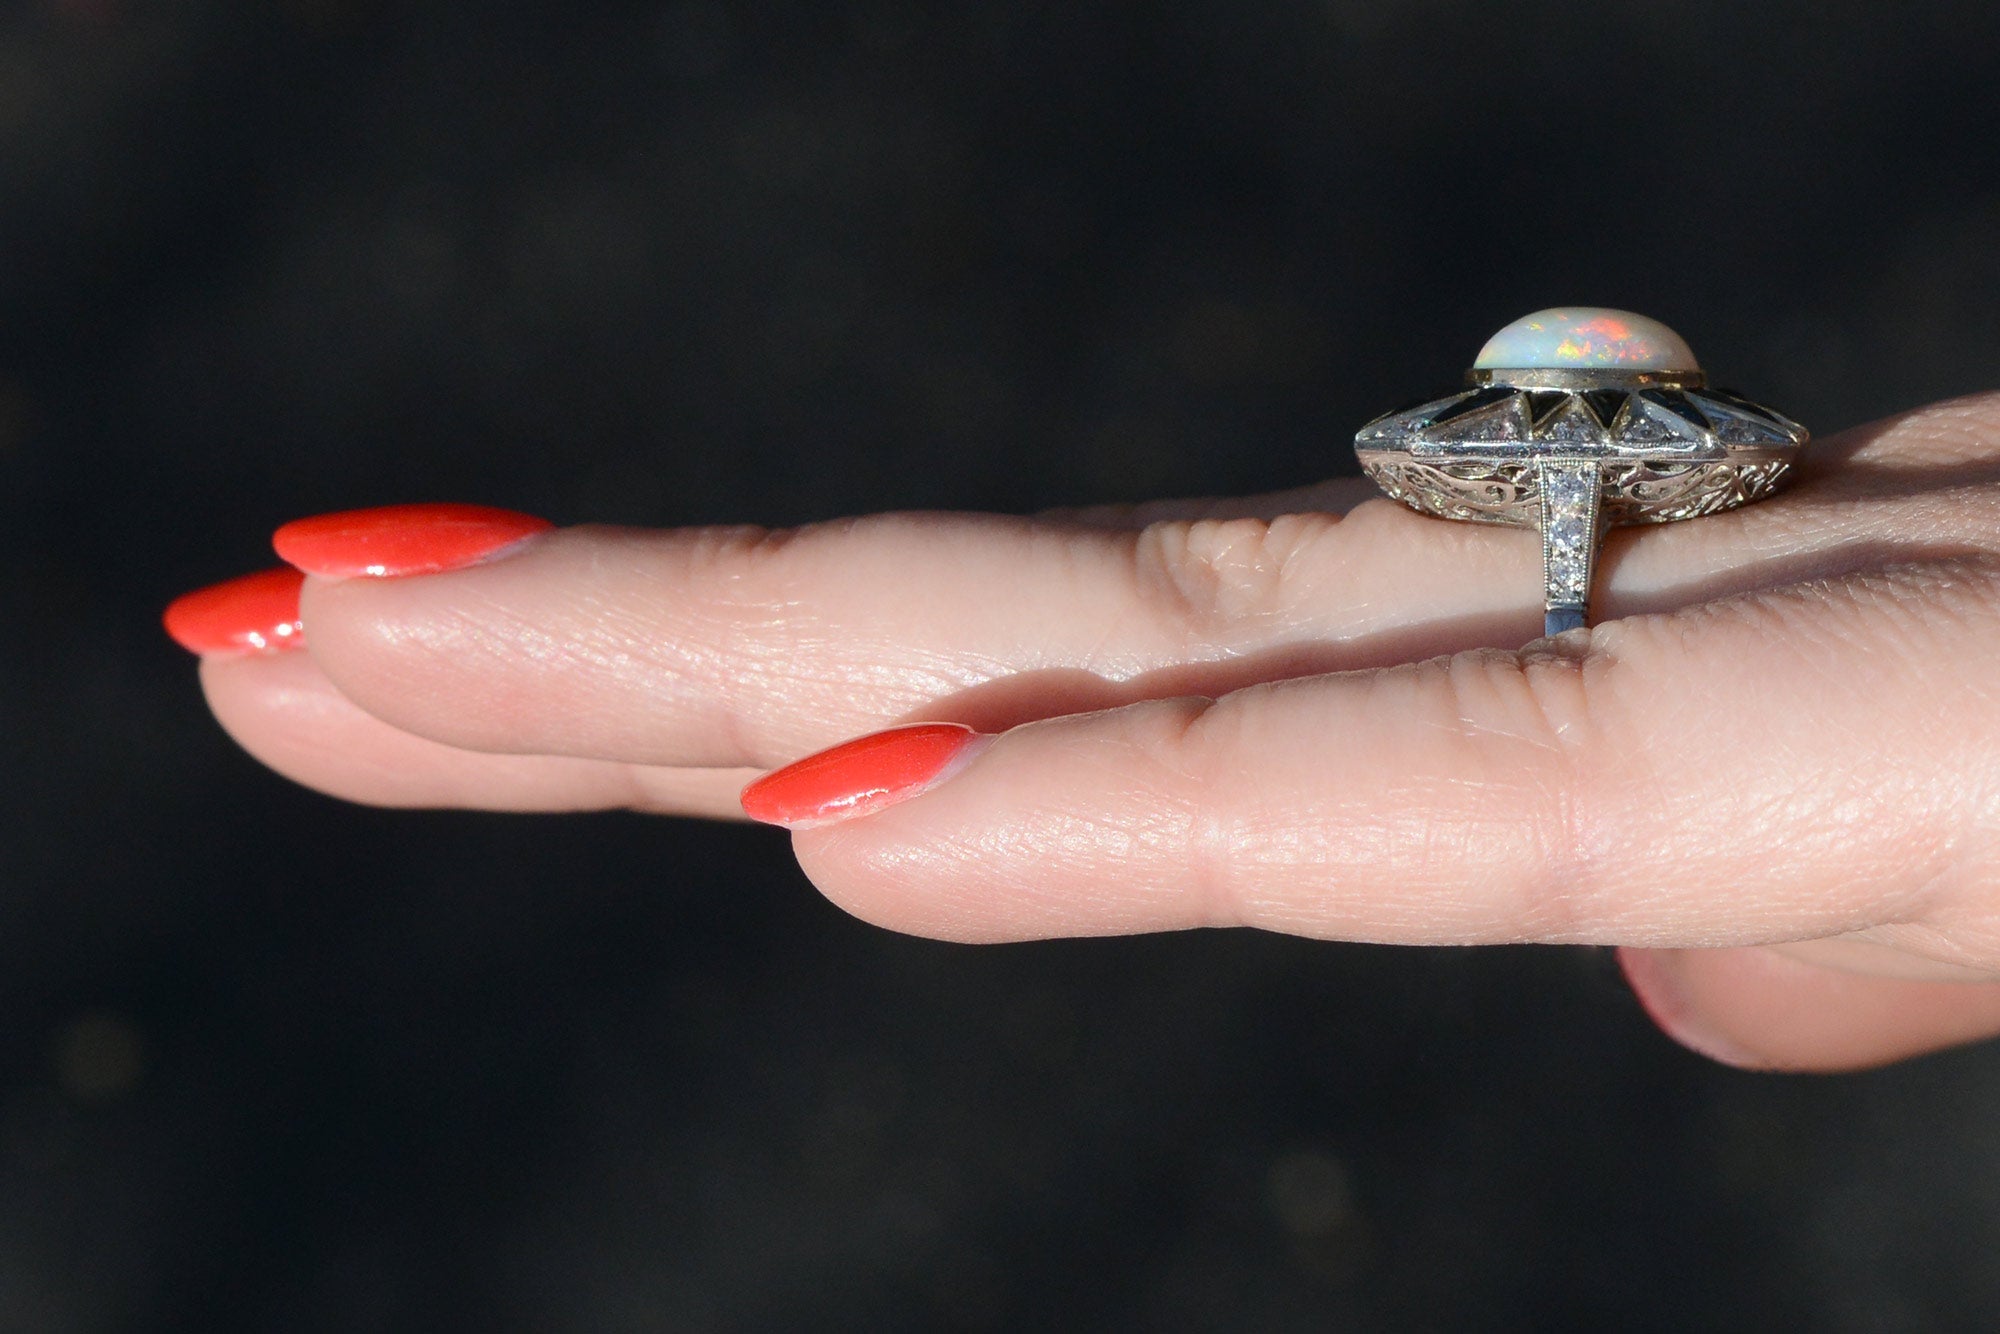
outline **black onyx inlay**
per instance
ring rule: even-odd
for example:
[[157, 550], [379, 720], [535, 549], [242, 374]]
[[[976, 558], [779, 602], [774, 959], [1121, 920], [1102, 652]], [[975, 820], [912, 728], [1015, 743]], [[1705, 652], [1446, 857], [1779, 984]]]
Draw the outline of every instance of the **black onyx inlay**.
[[1513, 396], [1515, 390], [1505, 386], [1489, 386], [1471, 392], [1435, 416], [1431, 421], [1432, 426], [1440, 425], [1492, 405]]
[[1376, 420], [1384, 420], [1406, 414], [1435, 400], [1427, 399], [1420, 399], [1408, 400], [1380, 415]]
[[1360, 434], [1364, 435], [1375, 428], [1414, 411], [1433, 401], [1428, 398], [1408, 401], [1368, 422], [1361, 429]]
[[1622, 390], [1591, 390], [1581, 395], [1600, 423], [1608, 429], [1613, 425], [1628, 395]]
[[1782, 426], [1783, 422], [1777, 416], [1772, 409], [1763, 406], [1732, 390], [1713, 388], [1703, 390], [1704, 395], [1761, 420]]
[[1551, 417], [1565, 407], [1571, 398], [1570, 394], [1560, 391], [1529, 391], [1527, 395], [1530, 408], [1530, 417], [1538, 428]]

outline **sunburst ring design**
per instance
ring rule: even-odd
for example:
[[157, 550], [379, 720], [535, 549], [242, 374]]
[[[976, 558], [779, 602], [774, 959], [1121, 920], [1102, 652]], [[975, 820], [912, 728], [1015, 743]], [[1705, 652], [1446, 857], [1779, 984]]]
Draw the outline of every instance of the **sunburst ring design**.
[[[1606, 527], [1703, 517], [1763, 499], [1784, 486], [1810, 433], [1787, 416], [1734, 392], [1710, 387], [1676, 334], [1653, 321], [1616, 311], [1569, 307], [1527, 317], [1495, 335], [1460, 391], [1385, 414], [1360, 428], [1354, 446], [1363, 469], [1388, 495], [1423, 513], [1446, 519], [1540, 528], [1544, 541], [1546, 630], [1552, 634], [1587, 623], [1588, 593], [1597, 550]], [[1554, 365], [1511, 367], [1486, 364], [1496, 347], [1534, 346], [1538, 337]], [[1635, 330], [1632, 355], [1606, 354], [1604, 330]], [[1649, 364], [1643, 354], [1652, 345], [1671, 349]], [[1566, 356], [1578, 348], [1597, 357], [1594, 365]]]

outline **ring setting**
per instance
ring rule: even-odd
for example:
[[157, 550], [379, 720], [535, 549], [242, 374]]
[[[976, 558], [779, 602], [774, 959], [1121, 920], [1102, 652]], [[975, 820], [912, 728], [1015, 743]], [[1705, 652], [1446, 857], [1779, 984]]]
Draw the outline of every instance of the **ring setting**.
[[1435, 517], [1539, 528], [1543, 544], [1545, 631], [1550, 636], [1586, 625], [1597, 551], [1608, 526], [1664, 522], [1709, 515], [1762, 499], [1784, 486], [1810, 433], [1796, 422], [1734, 392], [1712, 388], [1685, 342], [1667, 326], [1646, 317], [1606, 308], [1567, 307], [1536, 312], [1501, 329], [1481, 350], [1460, 392], [1382, 415], [1359, 430], [1354, 443], [1363, 470], [1388, 495]]

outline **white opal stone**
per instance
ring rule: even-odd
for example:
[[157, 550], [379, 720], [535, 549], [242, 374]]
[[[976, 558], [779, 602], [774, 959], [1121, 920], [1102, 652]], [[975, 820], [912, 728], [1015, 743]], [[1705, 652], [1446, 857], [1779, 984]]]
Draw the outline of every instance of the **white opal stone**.
[[1658, 321], [1626, 311], [1592, 307], [1567, 307], [1539, 311], [1512, 322], [1489, 339], [1474, 362], [1474, 369], [1610, 369], [1628, 371], [1690, 372], [1700, 369], [1690, 349], [1679, 335]]

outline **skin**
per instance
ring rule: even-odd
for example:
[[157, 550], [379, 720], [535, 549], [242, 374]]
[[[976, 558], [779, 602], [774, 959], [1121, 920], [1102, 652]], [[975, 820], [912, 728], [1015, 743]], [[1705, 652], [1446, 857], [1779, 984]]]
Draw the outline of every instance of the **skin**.
[[217, 718], [256, 757], [299, 782], [356, 802], [534, 811], [627, 807], [666, 814], [729, 816], [751, 776], [856, 734], [923, 718], [1005, 733], [957, 776], [902, 805], [793, 836], [801, 866], [826, 895], [863, 918], [901, 931], [972, 942], [1241, 924], [1317, 937], [1422, 944], [1546, 941], [1618, 946], [1632, 984], [1661, 1027], [1692, 1048], [1741, 1067], [1831, 1071], [1865, 1067], [2000, 1033], [2000, 394], [1940, 404], [1811, 445], [1799, 482], [1774, 500], [1699, 521], [1614, 532], [1601, 560], [1596, 628], [1539, 641], [1539, 548], [1532, 532], [1429, 520], [1347, 481], [1286, 495], [1043, 516], [886, 515], [791, 531], [560, 529], [484, 566], [399, 580], [308, 580], [302, 605], [310, 653], [205, 659], [201, 678]]

